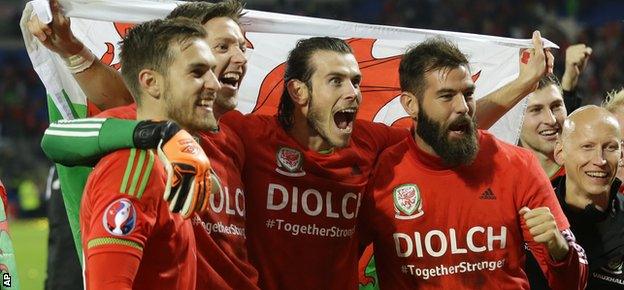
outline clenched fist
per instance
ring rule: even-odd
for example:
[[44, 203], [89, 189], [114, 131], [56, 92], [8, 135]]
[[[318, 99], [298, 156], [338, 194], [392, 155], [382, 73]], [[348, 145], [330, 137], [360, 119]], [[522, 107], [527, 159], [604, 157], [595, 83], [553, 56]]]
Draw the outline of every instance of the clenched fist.
[[529, 209], [527, 206], [520, 209], [519, 214], [524, 221], [534, 241], [538, 243], [544, 244], [547, 248], [550, 255], [555, 261], [560, 261], [564, 259], [569, 250], [569, 246], [566, 240], [563, 236], [558, 228], [554, 217], [548, 207], [541, 207], [533, 209]]

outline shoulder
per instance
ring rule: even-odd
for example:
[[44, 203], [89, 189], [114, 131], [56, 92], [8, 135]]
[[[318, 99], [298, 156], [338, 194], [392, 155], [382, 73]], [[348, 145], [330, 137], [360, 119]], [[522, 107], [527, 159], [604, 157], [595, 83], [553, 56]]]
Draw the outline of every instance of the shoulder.
[[214, 162], [224, 161], [224, 157], [232, 160], [236, 160], [237, 164], [242, 164], [241, 160], [244, 160], [244, 156], [245, 150], [243, 142], [240, 136], [226, 124], [219, 123], [219, 132], [200, 132], [199, 136], [201, 140], [200, 144], [207, 156], [211, 159], [211, 163]]
[[223, 115], [218, 121], [222, 122], [232, 128], [238, 127], [236, 126], [241, 124], [237, 122], [269, 123], [274, 120], [276, 120], [274, 116], [263, 115], [259, 114], [244, 114], [236, 110], [232, 110]]
[[220, 123], [219, 126], [219, 133], [221, 136], [220, 138], [230, 139], [235, 142], [240, 141], [240, 137], [237, 136], [231, 126], [227, 123]]
[[381, 133], [386, 134], [395, 130], [399, 130], [397, 128], [393, 128], [382, 123], [378, 123], [365, 120], [356, 119], [354, 123], [354, 135], [375, 135], [375, 133]]
[[142, 150], [133, 148], [131, 149], [125, 149], [116, 151], [107, 155], [98, 162], [90, 176], [86, 187], [97, 193], [118, 194], [123, 194], [133, 196], [139, 199], [146, 193], [164, 188], [164, 182], [165, 172], [156, 155], [152, 150]]
[[240, 134], [245, 132], [264, 131], [266, 128], [278, 126], [276, 119], [274, 116], [263, 115], [259, 114], [243, 114], [237, 110], [233, 110], [223, 115], [219, 120], [220, 124], [226, 125], [233, 131], [240, 135]]
[[221, 137], [219, 138], [223, 139], [225, 144], [222, 144], [233, 148], [235, 152], [236, 151], [239, 151], [243, 149], [243, 142], [240, 136], [236, 134], [236, 133], [230, 126], [226, 124], [222, 124], [220, 127], [220, 131]]
[[409, 136], [409, 130], [404, 128], [399, 128], [393, 127], [380, 123], [363, 120], [356, 120], [354, 125], [352, 137], [355, 142], [360, 142], [369, 143], [373, 142], [379, 144], [384, 149], [386, 145], [390, 145], [395, 144]]
[[409, 138], [405, 138], [399, 142], [388, 147], [382, 151], [378, 158], [377, 167], [387, 171], [391, 169], [388, 167], [393, 167], [403, 159], [408, 153], [409, 155], [410, 147], [409, 142], [412, 142], [413, 139]]
[[494, 158], [501, 162], [528, 165], [532, 163], [535, 157], [530, 150], [514, 145], [510, 144], [497, 138], [489, 132], [484, 130], [479, 130], [479, 141], [480, 149], [493, 155]]
[[132, 104], [124, 106], [114, 108], [106, 110], [102, 112], [95, 116], [95, 117], [104, 118], [108, 118], [131, 119], [136, 119], [136, 103], [132, 103]]

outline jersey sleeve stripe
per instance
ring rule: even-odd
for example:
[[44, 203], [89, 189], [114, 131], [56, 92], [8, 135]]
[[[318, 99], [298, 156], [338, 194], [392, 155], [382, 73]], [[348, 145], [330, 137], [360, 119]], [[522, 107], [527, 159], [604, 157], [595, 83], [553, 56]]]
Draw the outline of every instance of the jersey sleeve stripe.
[[135, 167], [132, 180], [130, 184], [130, 188], [128, 189], [127, 194], [131, 195], [136, 196], [135, 190], [136, 190], [140, 175], [141, 175], [145, 161], [146, 150], [140, 150], [138, 160], [135, 166]]
[[53, 123], [54, 124], [50, 124], [49, 128], [59, 129], [63, 130], [64, 129], [99, 129], [102, 127], [102, 123], [61, 123], [57, 124]]
[[125, 170], [120, 189], [120, 193], [125, 193], [129, 177], [131, 172], [133, 168], [134, 160], [136, 152], [135, 148], [130, 149], [130, 153], [127, 164], [126, 170]]
[[87, 245], [87, 249], [91, 249], [95, 247], [103, 246], [108, 245], [119, 245], [126, 246], [137, 249], [137, 250], [142, 251], [143, 251], [143, 247], [138, 243], [134, 241], [117, 238], [111, 237], [104, 237], [100, 238], [95, 238], [88, 241]]
[[108, 118], [83, 118], [79, 119], [67, 120], [63, 119], [58, 121], [58, 123], [70, 123], [74, 124], [79, 123], [103, 123]]
[[149, 159], [145, 170], [141, 178], [141, 183], [138, 191], [136, 195], [136, 196], [140, 200], [144, 192], [148, 181], [150, 177], [154, 162], [155, 159], [153, 151], [150, 150], [148, 151], [149, 155]]
[[71, 131], [57, 130], [47, 129], [44, 134], [47, 135], [59, 136], [64, 137], [95, 137], [99, 135], [99, 131]]

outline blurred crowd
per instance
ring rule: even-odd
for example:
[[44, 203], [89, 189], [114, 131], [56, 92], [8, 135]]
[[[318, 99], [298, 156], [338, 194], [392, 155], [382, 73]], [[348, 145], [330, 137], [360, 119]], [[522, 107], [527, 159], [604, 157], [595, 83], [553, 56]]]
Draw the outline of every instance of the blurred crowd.
[[[429, 29], [457, 31], [518, 38], [530, 38], [532, 30], [539, 29], [542, 35], [558, 44], [562, 48], [555, 53], [556, 60], [555, 71], [559, 77], [563, 74], [565, 49], [572, 44], [582, 42], [594, 49], [588, 64], [579, 81], [578, 92], [583, 99], [583, 104], [599, 104], [608, 91], [616, 90], [624, 86], [624, 35], [624, 1], [596, 1], [578, 0], [556, 1], [529, 1], [509, 0], [497, 1], [475, 0], [427, 0], [423, 1], [385, 0], [304, 1], [292, 0], [254, 1], [249, 0], [246, 7], [252, 9], [368, 23]], [[0, 98], [0, 179], [4, 181], [10, 197], [16, 205], [20, 204], [19, 191], [22, 184], [35, 184], [27, 188], [43, 196], [48, 169], [51, 164], [43, 155], [39, 147], [40, 139], [48, 120], [44, 88], [32, 68], [25, 51], [20, 45], [22, 41], [17, 23], [25, 2], [21, 0], [7, 0], [0, 4]]]

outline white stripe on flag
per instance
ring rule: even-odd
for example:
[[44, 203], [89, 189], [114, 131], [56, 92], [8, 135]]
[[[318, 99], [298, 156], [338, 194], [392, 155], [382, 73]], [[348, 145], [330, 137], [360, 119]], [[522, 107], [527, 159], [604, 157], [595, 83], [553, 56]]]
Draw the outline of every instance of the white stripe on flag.
[[100, 129], [102, 125], [101, 123], [94, 123], [88, 124], [90, 123], [82, 124], [70, 123], [66, 123], [60, 124], [54, 123], [50, 125], [50, 128], [63, 129]]
[[65, 131], [47, 129], [44, 134], [47, 135], [59, 136], [74, 137], [95, 137], [99, 135], [99, 131], [86, 131], [88, 132], [80, 131]]

